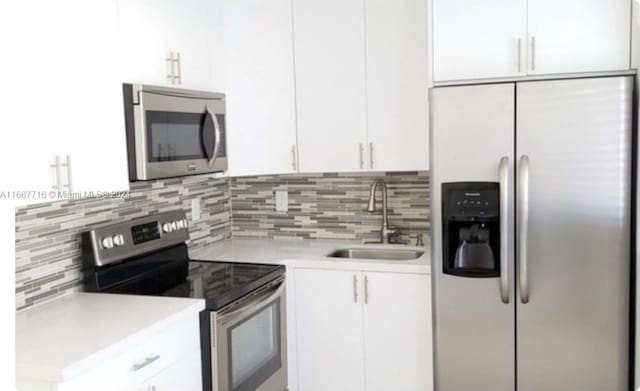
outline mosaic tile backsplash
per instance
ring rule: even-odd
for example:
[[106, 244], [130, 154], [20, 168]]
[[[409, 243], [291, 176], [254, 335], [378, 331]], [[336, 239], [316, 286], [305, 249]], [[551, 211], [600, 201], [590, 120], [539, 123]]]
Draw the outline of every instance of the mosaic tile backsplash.
[[192, 198], [201, 198], [201, 219], [190, 224], [190, 247], [194, 248], [230, 237], [231, 233], [230, 223], [229, 184], [228, 178], [215, 178], [208, 175], [173, 179], [132, 183], [130, 198], [60, 201], [17, 208], [15, 217], [16, 231], [16, 309], [20, 310], [51, 299], [72, 290], [81, 290], [81, 253], [80, 234], [91, 226], [120, 220], [145, 216], [152, 213], [183, 208], [189, 212]]
[[[298, 239], [326, 238], [339, 239], [378, 240], [381, 223], [380, 207], [374, 214], [366, 211], [370, 185], [378, 178], [384, 179], [388, 186], [389, 224], [402, 232], [401, 240], [414, 240], [416, 232], [420, 232], [426, 235], [429, 229], [429, 176], [427, 172], [405, 172], [401, 173], [310, 174], [225, 178], [199, 176], [131, 183], [131, 197], [122, 199], [60, 201], [17, 208], [15, 218], [16, 228], [16, 309], [21, 310], [49, 300], [70, 291], [82, 289], [80, 233], [95, 225], [144, 216], [153, 213], [181, 208], [186, 210], [190, 219], [191, 200], [201, 199], [201, 219], [190, 224], [190, 248], [197, 248], [232, 236]], [[288, 191], [289, 212], [275, 212], [275, 190]], [[381, 195], [378, 190], [377, 197], [380, 206]]]
[[[403, 241], [415, 241], [415, 233], [422, 232], [426, 240], [429, 229], [429, 174], [422, 172], [323, 174], [287, 175], [231, 178], [232, 229], [234, 237], [243, 237], [348, 239], [365, 240], [379, 240], [382, 217], [381, 192], [377, 190], [377, 211], [372, 213], [366, 210], [371, 185], [377, 179], [384, 179], [388, 188], [389, 225], [399, 230]], [[278, 189], [288, 191], [289, 212], [275, 212], [275, 193]]]

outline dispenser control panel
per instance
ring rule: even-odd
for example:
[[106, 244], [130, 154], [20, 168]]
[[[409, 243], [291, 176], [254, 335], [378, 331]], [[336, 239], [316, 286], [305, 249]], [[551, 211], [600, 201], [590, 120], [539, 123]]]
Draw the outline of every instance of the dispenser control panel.
[[470, 184], [468, 188], [455, 186], [451, 187], [447, 187], [447, 192], [443, 194], [443, 199], [444, 213], [448, 215], [469, 216], [495, 216], [499, 214], [500, 203], [499, 194], [499, 185], [491, 183], [482, 183], [487, 186], [481, 186]]

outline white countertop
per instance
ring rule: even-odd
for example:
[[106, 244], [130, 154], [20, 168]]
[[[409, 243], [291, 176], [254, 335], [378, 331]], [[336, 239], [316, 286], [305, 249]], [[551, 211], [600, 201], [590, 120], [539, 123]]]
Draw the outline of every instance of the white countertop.
[[[283, 264], [289, 267], [320, 268], [346, 270], [360, 270], [405, 273], [430, 273], [430, 248], [401, 245], [364, 244], [358, 241], [342, 240], [327, 240], [319, 239], [297, 240], [239, 238], [233, 238], [218, 242], [212, 245], [190, 251], [190, 258], [195, 260], [234, 262]], [[389, 260], [331, 258], [326, 255], [340, 248], [383, 248], [387, 249], [398, 248], [424, 251], [423, 255], [417, 259], [405, 261]]]
[[130, 344], [129, 339], [135, 338], [138, 333], [147, 332], [160, 322], [178, 318], [187, 312], [204, 310], [204, 300], [196, 299], [90, 293], [82, 293], [78, 292], [62, 297], [51, 302], [16, 314], [16, 378], [51, 382], [61, 382], [72, 378], [88, 369], [96, 366], [107, 358], [118, 354]]

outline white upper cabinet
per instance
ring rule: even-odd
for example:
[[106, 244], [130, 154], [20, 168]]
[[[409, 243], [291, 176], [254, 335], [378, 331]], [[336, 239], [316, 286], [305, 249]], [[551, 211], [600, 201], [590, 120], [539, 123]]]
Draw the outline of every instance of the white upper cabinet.
[[535, 74], [624, 70], [629, 69], [631, 4], [629, 0], [537, 0], [528, 2], [529, 58], [529, 74]]
[[360, 170], [365, 168], [367, 135], [366, 120], [366, 102], [364, 0], [293, 0], [293, 12], [298, 138], [300, 172], [327, 172]]
[[[205, 0], [119, 0], [119, 31], [123, 82], [176, 86], [192, 89], [220, 91], [224, 88], [224, 65], [222, 55], [223, 36], [222, 17], [222, 2]], [[167, 58], [175, 58], [173, 62]]]
[[226, 65], [227, 125], [232, 130], [228, 137], [230, 163], [229, 174], [237, 176], [296, 172], [297, 166], [296, 124], [291, 0], [224, 0], [224, 56]]
[[[20, 37], [13, 53], [17, 60], [10, 65], [12, 78], [7, 87], [18, 105], [4, 115], [15, 137], [11, 148], [7, 148], [15, 171], [11, 176], [9, 190], [47, 191], [47, 195], [18, 200], [15, 204], [22, 205], [52, 200], [59, 197], [50, 195], [50, 191], [74, 192], [73, 198], [87, 196], [83, 192], [123, 191], [128, 189], [128, 177], [121, 88], [118, 78], [117, 37], [117, 8], [114, 0], [100, 0], [89, 2], [81, 0], [63, 0], [54, 2], [41, 0], [29, 2], [15, 2], [8, 13], [16, 23], [10, 26], [14, 35]], [[57, 157], [59, 162], [58, 170], [49, 166]]]
[[518, 0], [489, 0], [480, 2], [471, 0], [433, 0], [433, 35], [434, 81], [441, 81], [523, 76], [530, 75], [627, 70], [630, 65], [631, 5], [629, 0], [538, 0], [534, 1]]
[[366, 28], [368, 143], [368, 168], [375, 170], [427, 170], [429, 165], [429, 136], [427, 90], [428, 82], [427, 39], [427, 2], [423, 0], [366, 0]]
[[433, 28], [434, 81], [503, 77], [524, 75], [526, 71], [526, 45], [527, 41], [526, 18], [526, 0], [433, 0], [432, 30]]

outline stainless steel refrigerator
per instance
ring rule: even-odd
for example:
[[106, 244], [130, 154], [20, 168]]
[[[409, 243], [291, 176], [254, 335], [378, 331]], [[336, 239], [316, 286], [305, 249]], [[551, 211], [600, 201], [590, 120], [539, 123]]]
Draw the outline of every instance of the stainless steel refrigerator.
[[632, 138], [634, 77], [620, 76], [443, 87], [432, 88], [432, 266], [434, 317], [435, 391], [616, 391], [629, 390], [631, 266], [632, 194]]

